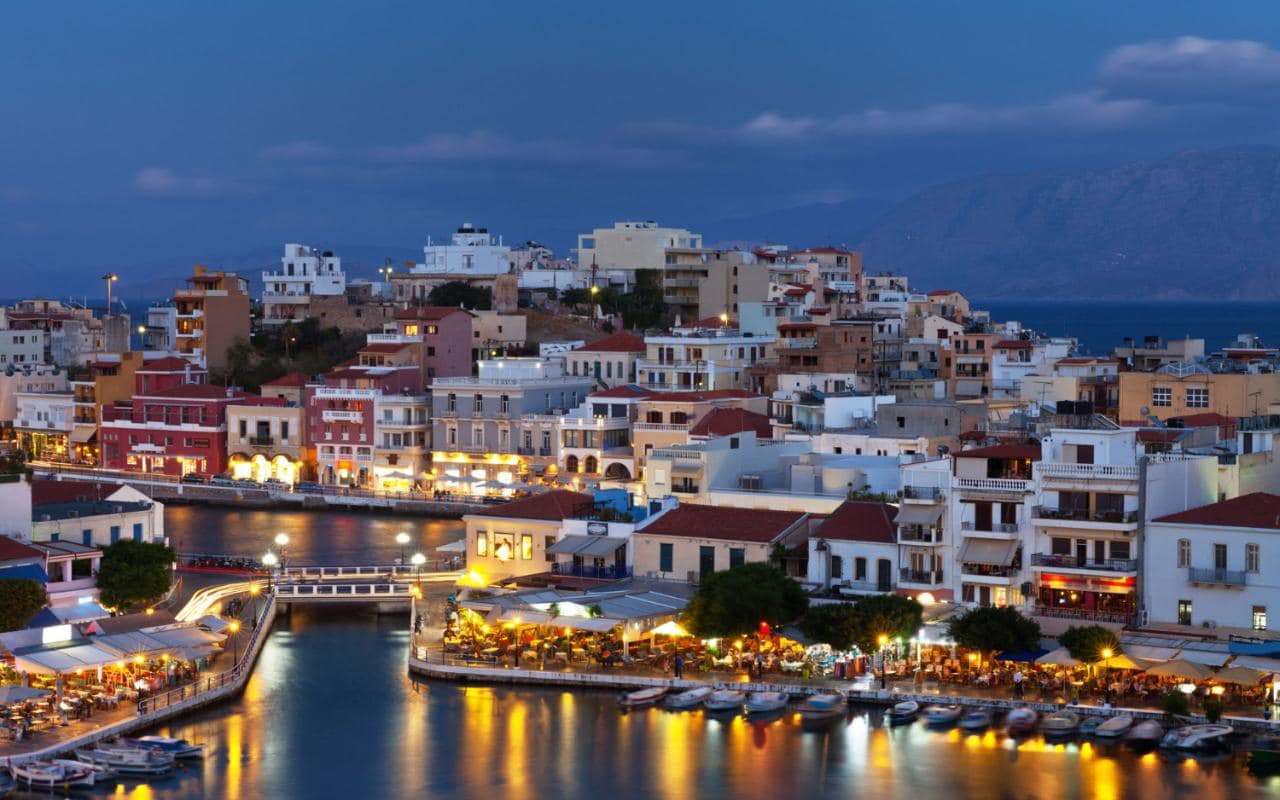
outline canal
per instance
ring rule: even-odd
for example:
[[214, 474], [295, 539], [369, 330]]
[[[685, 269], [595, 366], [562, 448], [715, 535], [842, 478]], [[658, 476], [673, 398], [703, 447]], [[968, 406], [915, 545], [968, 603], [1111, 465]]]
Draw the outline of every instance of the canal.
[[[919, 725], [887, 729], [873, 709], [851, 714], [847, 722], [823, 733], [804, 732], [793, 716], [762, 725], [653, 710], [620, 715], [613, 694], [427, 683], [411, 680], [405, 672], [406, 616], [299, 606], [274, 629], [243, 697], [162, 728], [160, 732], [207, 743], [209, 758], [147, 788], [127, 782], [117, 794], [138, 797], [296, 798], [437, 796], [541, 800], [564, 797], [652, 798], [739, 797], [1064, 798], [1193, 797], [1203, 800], [1280, 796], [1280, 778], [1256, 779], [1245, 773], [1238, 760], [1177, 761], [1089, 744], [1048, 745], [1037, 738], [1017, 744], [997, 733], [974, 736], [930, 731]], [[426, 546], [460, 536], [461, 524], [363, 515], [318, 515], [183, 508], [170, 514], [170, 536], [185, 550], [192, 541], [205, 550], [254, 553], [283, 529], [309, 559], [395, 557], [394, 534], [406, 529]]]

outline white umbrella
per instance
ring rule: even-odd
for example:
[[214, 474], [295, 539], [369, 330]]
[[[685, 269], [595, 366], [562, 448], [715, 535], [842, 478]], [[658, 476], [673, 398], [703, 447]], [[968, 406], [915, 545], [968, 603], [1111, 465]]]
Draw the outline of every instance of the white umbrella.
[[1081, 665], [1081, 661], [1071, 656], [1068, 650], [1064, 647], [1060, 647], [1040, 657], [1036, 661], [1041, 664], [1071, 667]]
[[412, 480], [412, 475], [399, 471], [392, 472], [381, 477], [386, 479], [401, 480]]

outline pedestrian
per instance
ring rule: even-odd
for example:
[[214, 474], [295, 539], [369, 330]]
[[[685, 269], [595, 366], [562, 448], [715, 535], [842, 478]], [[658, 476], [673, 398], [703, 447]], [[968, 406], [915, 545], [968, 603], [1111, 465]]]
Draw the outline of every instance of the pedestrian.
[[674, 674], [677, 679], [682, 677], [684, 661], [681, 654], [677, 653], [674, 659]]
[[1020, 669], [1015, 672], [1013, 677], [1014, 689], [1014, 696], [1018, 698], [1023, 698], [1023, 682], [1024, 678]]

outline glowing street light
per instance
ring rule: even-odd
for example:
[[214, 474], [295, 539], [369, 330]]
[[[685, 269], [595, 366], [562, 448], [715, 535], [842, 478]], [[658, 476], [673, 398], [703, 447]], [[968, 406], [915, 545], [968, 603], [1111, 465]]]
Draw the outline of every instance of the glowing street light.
[[240, 625], [238, 621], [232, 621], [228, 627], [233, 643], [233, 665], [238, 662], [238, 639], [237, 634], [240, 629]]
[[103, 275], [101, 279], [106, 282], [107, 300], [106, 312], [109, 316], [111, 312], [112, 302], [112, 284], [117, 281], [118, 281], [119, 277], [116, 273], [108, 273]]
[[408, 533], [402, 531], [396, 535], [395, 540], [400, 546], [400, 553], [399, 562], [402, 566], [406, 563], [405, 550], [405, 546], [410, 542], [410, 537]]
[[262, 557], [262, 562], [268, 569], [268, 590], [270, 593], [272, 586], [272, 581], [275, 567], [280, 562], [275, 553], [269, 551]]
[[416, 583], [419, 594], [421, 590], [421, 578], [420, 580], [421, 569], [426, 560], [425, 556], [422, 553], [418, 552], [413, 555], [411, 560], [415, 570]]

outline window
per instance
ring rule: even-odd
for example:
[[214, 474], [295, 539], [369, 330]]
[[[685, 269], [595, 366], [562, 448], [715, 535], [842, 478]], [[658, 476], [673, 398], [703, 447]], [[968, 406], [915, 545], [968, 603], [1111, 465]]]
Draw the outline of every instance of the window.
[[1072, 551], [1071, 545], [1073, 541], [1069, 538], [1061, 537], [1053, 537], [1051, 543], [1051, 553], [1054, 555], [1065, 556], [1069, 556]]
[[729, 565], [731, 568], [745, 564], [745, 548], [730, 548], [729, 553]]
[[524, 560], [532, 560], [533, 556], [533, 543], [532, 534], [521, 534], [520, 545], [520, 557]]
[[1130, 542], [1126, 540], [1124, 541], [1110, 541], [1110, 558], [1113, 560], [1129, 560], [1131, 556]]
[[473, 426], [472, 433], [472, 446], [481, 447], [484, 445], [484, 426]]
[[555, 562], [555, 555], [550, 551], [557, 538], [553, 535], [548, 535], [544, 537], [544, 556], [546, 561], [551, 562]]
[[447, 395], [447, 410], [451, 412], [456, 411], [456, 394], [451, 393]]
[[476, 553], [478, 557], [486, 557], [488, 554], [488, 537], [486, 532], [482, 531], [477, 534], [476, 545]]
[[853, 579], [857, 581], [867, 581], [867, 559], [864, 557], [855, 557], [855, 567]]
[[1179, 568], [1190, 567], [1191, 553], [1190, 541], [1187, 539], [1179, 539], [1177, 545], [1177, 565]]
[[1223, 544], [1213, 544], [1214, 564], [1214, 570], [1223, 571], [1227, 569], [1227, 545]]
[[474, 405], [473, 409], [475, 413], [483, 413], [483, 396], [480, 394], [474, 394]]
[[673, 543], [661, 543], [659, 546], [659, 572], [669, 573], [673, 571]]
[[1188, 599], [1182, 599], [1178, 601], [1177, 612], [1178, 624], [1183, 625], [1192, 625], [1192, 601]]
[[132, 536], [134, 541], [141, 541], [143, 537], [143, 523], [134, 523], [132, 527]]
[[1157, 407], [1170, 407], [1172, 404], [1172, 391], [1170, 387], [1153, 387], [1152, 392], [1152, 406]]
[[1186, 391], [1186, 406], [1189, 408], [1209, 408], [1209, 392], [1208, 388], [1188, 388]]
[[699, 546], [699, 573], [700, 577], [704, 578], [712, 573], [715, 569], [715, 546]]
[[509, 413], [509, 395], [504, 394], [500, 396], [500, 413]]
[[1265, 606], [1258, 606], [1256, 605], [1252, 607], [1252, 628], [1255, 630], [1267, 630], [1267, 612]]
[[56, 542], [60, 540], [60, 534], [57, 532], [51, 532], [50, 537], [50, 542]]
[[1245, 546], [1245, 571], [1255, 573], [1259, 571], [1259, 545], [1255, 543], [1250, 543]]
[[831, 558], [831, 574], [830, 576], [833, 581], [840, 581], [843, 577], [843, 557], [834, 555]]
[[83, 545], [91, 546], [92, 544], [93, 533], [91, 529], [83, 529], [81, 537]]
[[117, 543], [120, 539], [120, 526], [116, 525], [110, 527], [110, 543], [113, 544]]

